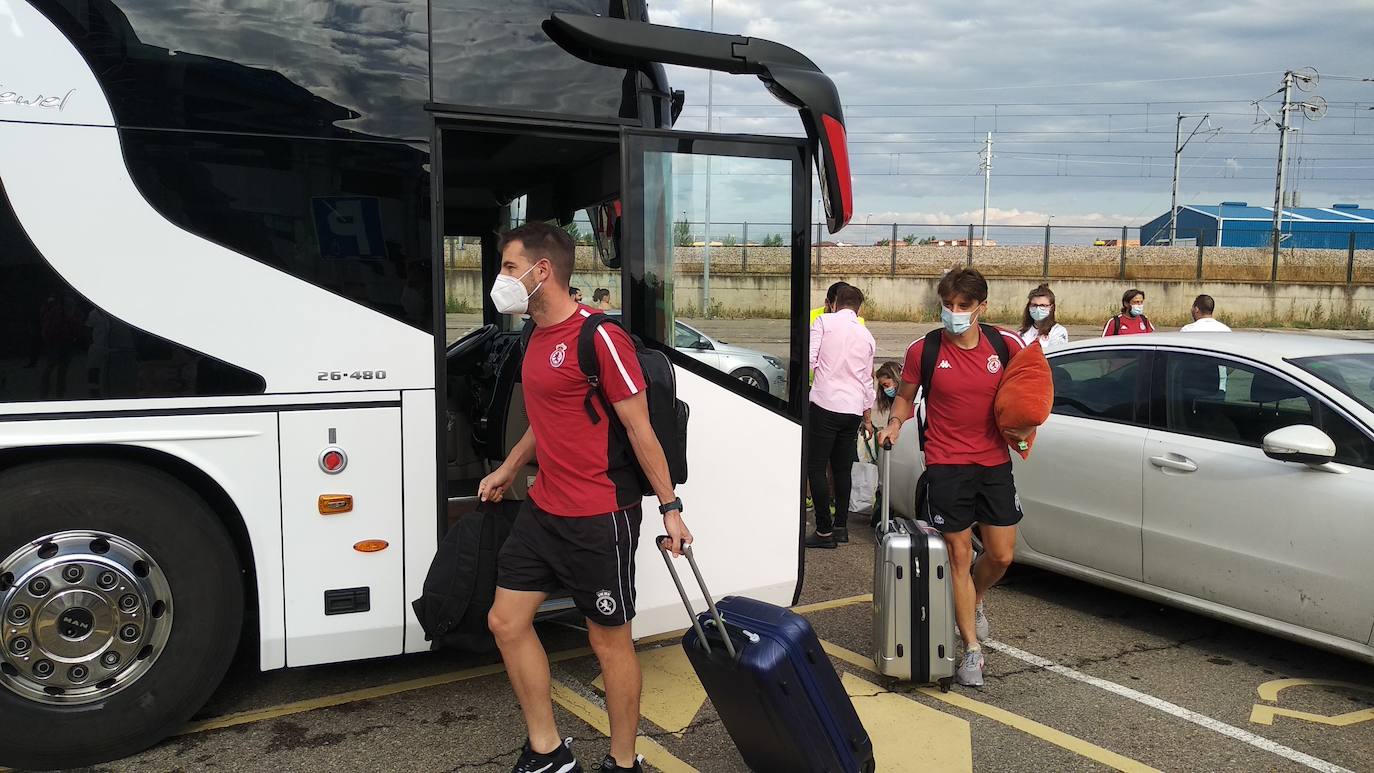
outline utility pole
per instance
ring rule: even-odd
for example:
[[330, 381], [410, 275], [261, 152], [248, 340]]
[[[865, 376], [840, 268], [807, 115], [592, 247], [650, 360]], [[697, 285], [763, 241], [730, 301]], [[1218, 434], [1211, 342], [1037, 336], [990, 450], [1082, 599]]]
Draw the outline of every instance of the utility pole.
[[[711, 315], [710, 278], [711, 238], [711, 190], [712, 184], [711, 169], [712, 157], [708, 154], [705, 159], [706, 175], [703, 270], [701, 307], [703, 316], [709, 319]], [[707, 110], [707, 133], [713, 132], [713, 82], [712, 71], [708, 69]], [[714, 31], [714, 0], [710, 1], [708, 31]]]
[[1199, 122], [1187, 139], [1180, 142], [1181, 136], [1181, 126], [1184, 119], [1194, 116], [1177, 113], [1175, 147], [1173, 165], [1173, 176], [1171, 200], [1171, 212], [1169, 234], [1169, 246], [1174, 246], [1176, 237], [1178, 210], [1178, 196], [1180, 177], [1181, 156], [1185, 147], [1209, 119], [1209, 114], [1204, 114]]
[[990, 178], [992, 166], [992, 133], [988, 131], [985, 141], [985, 148], [981, 154], [983, 158], [981, 165], [985, 177], [984, 196], [983, 200], [981, 238], [982, 246], [987, 247], [987, 222], [990, 194]]
[[1283, 103], [1277, 120], [1280, 142], [1277, 168], [1272, 239], [1272, 267], [1271, 278], [1277, 277], [1280, 246], [1283, 204], [1283, 193], [1286, 182], [1287, 150], [1287, 141], [1290, 128], [1289, 114], [1292, 107], [1292, 93], [1294, 85], [1294, 71], [1286, 71], [1283, 80]]

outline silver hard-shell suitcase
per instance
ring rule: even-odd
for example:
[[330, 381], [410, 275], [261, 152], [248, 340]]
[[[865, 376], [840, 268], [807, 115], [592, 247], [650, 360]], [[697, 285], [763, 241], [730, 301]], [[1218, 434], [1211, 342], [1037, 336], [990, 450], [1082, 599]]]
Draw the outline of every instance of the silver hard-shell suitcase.
[[944, 537], [926, 522], [900, 517], [892, 519], [890, 509], [889, 485], [891, 444], [884, 447], [882, 470], [882, 518], [877, 528], [873, 588], [873, 636], [874, 662], [879, 673], [899, 679], [923, 683], [938, 683], [942, 690], [949, 690], [956, 668], [954, 603], [948, 553]]

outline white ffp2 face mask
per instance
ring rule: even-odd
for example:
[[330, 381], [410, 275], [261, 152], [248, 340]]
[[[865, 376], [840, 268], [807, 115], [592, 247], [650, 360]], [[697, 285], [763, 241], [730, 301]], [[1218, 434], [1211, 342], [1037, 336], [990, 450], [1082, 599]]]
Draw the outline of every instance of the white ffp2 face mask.
[[497, 311], [503, 314], [517, 315], [527, 312], [529, 299], [543, 286], [541, 281], [533, 290], [527, 293], [521, 280], [533, 270], [533, 266], [518, 278], [504, 274], [497, 275], [490, 293], [491, 299]]

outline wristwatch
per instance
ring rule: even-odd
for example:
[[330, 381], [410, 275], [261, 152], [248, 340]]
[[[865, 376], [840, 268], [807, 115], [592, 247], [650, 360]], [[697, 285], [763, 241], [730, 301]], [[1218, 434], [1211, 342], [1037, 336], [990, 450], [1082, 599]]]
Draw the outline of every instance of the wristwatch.
[[678, 498], [673, 501], [666, 504], [660, 505], [659, 510], [660, 514], [665, 516], [670, 512], [675, 510], [681, 513], [683, 509], [682, 499]]

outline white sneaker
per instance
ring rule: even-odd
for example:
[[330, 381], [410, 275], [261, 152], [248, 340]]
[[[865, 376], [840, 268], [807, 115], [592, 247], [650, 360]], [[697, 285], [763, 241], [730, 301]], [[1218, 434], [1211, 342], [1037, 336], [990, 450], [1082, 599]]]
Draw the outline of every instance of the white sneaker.
[[956, 673], [956, 680], [959, 685], [981, 687], [984, 683], [985, 658], [981, 651], [967, 651]]
[[979, 642], [986, 641], [989, 637], [989, 623], [985, 608], [985, 602], [980, 602], [975, 609], [975, 632]]

